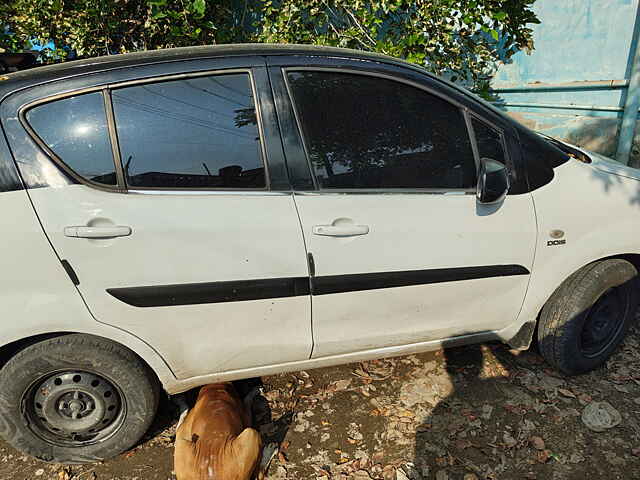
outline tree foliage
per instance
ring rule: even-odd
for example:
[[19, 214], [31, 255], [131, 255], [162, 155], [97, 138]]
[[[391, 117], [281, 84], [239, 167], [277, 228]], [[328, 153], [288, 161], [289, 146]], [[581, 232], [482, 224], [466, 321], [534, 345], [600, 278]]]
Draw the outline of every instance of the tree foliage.
[[56, 49], [48, 54], [51, 59], [64, 59], [70, 56], [94, 56], [141, 50], [193, 45], [244, 42], [300, 43], [339, 46], [379, 52], [406, 59], [411, 62], [425, 66], [433, 72], [476, 81], [484, 76], [498, 60], [507, 60], [515, 51], [532, 48], [532, 32], [528, 24], [539, 22], [531, 8], [535, 0], [196, 0], [9, 0], [0, 8], [0, 24], [7, 24], [12, 34], [0, 33], [0, 48], [16, 50], [34, 40], [44, 45], [53, 39]]

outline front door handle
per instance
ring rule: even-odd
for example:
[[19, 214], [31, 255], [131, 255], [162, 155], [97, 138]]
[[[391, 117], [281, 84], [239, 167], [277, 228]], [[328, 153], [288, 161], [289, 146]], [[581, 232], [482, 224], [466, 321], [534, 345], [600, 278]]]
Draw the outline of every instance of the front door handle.
[[82, 226], [69, 226], [64, 228], [64, 233], [66, 237], [89, 238], [109, 238], [127, 236], [131, 235], [132, 231], [131, 227], [125, 226], [117, 226], [98, 226], [94, 227]]
[[342, 224], [340, 225], [317, 225], [312, 228], [312, 234], [324, 236], [345, 237], [354, 236], [369, 234], [369, 226], [365, 225]]

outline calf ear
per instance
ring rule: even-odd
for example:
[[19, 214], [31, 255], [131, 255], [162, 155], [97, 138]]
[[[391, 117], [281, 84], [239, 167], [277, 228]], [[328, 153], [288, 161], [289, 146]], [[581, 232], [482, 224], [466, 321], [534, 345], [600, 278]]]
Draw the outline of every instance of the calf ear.
[[252, 428], [245, 428], [231, 443], [231, 447], [229, 453], [232, 458], [225, 458], [225, 460], [237, 466], [238, 472], [242, 474], [239, 478], [243, 478], [250, 479], [256, 470], [261, 460], [262, 442], [260, 435], [257, 431]]

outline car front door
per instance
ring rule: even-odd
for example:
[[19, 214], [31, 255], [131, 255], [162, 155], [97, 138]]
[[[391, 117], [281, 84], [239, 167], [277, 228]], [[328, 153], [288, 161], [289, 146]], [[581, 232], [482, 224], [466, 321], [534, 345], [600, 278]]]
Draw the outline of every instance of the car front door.
[[[22, 108], [22, 124], [16, 121], [7, 126], [19, 164], [27, 164], [35, 158], [54, 159], [73, 181], [62, 185], [44, 185], [28, 192], [53, 247], [76, 281], [78, 290], [96, 319], [135, 334], [159, 352], [179, 379], [308, 359], [311, 351], [310, 303], [306, 254], [294, 202], [283, 175], [282, 149], [273, 114], [271, 93], [263, 59], [243, 67], [236, 58], [234, 69], [211, 60], [207, 70], [190, 74], [174, 73], [139, 81], [134, 79], [33, 102]], [[24, 126], [33, 136], [24, 136]]]
[[[438, 93], [418, 83], [382, 73], [345, 68], [275, 66], [270, 68], [275, 93], [281, 96], [279, 104], [282, 126], [292, 129], [288, 137], [287, 159], [302, 173], [304, 160], [313, 177], [307, 188], [301, 180], [295, 196], [308, 252], [313, 261], [312, 296], [314, 358], [416, 344], [467, 335], [500, 330], [516, 320], [524, 298], [534, 254], [536, 226], [531, 194], [509, 195], [500, 205], [479, 205], [475, 195], [478, 159], [485, 157], [510, 164], [503, 131]], [[296, 138], [303, 142], [303, 148], [296, 148]]]

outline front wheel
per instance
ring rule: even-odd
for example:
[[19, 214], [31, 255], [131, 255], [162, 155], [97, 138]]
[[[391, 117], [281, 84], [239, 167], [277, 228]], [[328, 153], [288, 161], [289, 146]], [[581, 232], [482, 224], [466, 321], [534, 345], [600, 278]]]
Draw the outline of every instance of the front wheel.
[[0, 434], [15, 448], [41, 460], [60, 463], [90, 463], [110, 458], [130, 448], [144, 435], [154, 418], [158, 404], [159, 390], [154, 376], [139, 357], [117, 344], [102, 338], [79, 334], [72, 334], [49, 339], [30, 345], [10, 359], [0, 372]]
[[638, 273], [634, 265], [624, 259], [609, 259], [595, 262], [584, 267], [567, 279], [554, 293], [542, 310], [538, 326], [538, 343], [543, 357], [554, 367], [564, 373], [570, 375], [583, 373], [594, 369], [603, 364], [620, 344], [635, 316], [638, 306], [639, 294]]

